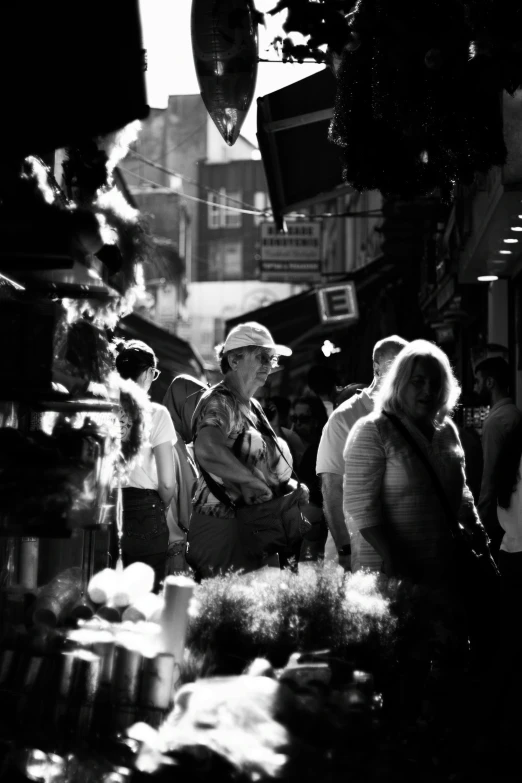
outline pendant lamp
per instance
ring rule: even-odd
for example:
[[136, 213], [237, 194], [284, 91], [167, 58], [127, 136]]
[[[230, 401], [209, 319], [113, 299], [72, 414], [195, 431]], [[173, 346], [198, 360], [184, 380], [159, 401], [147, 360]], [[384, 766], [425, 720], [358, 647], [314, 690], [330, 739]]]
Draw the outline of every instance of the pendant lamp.
[[256, 13], [252, 0], [192, 0], [191, 29], [192, 45], [196, 72], [203, 101], [212, 119], [226, 143], [231, 146], [235, 143], [253, 98], [257, 76], [258, 46]]

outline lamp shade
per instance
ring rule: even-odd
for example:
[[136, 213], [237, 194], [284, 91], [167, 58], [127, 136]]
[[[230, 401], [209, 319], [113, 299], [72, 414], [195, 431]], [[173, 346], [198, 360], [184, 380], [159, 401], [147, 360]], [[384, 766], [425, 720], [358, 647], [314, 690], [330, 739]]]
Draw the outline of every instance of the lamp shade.
[[193, 0], [191, 22], [192, 45], [196, 72], [203, 101], [212, 119], [226, 143], [231, 146], [235, 143], [253, 98], [257, 75], [258, 49], [257, 25], [253, 3], [249, 0]]

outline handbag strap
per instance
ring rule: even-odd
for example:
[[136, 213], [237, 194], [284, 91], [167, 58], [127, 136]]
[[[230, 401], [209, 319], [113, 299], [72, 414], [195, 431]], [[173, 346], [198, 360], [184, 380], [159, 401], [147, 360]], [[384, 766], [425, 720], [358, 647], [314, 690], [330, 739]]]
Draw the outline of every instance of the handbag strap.
[[287, 459], [279, 444], [278, 436], [276, 434], [266, 416], [260, 403], [254, 397], [251, 400], [258, 418], [259, 426], [260, 431], [267, 435], [272, 440], [283, 459], [290, 468], [293, 476], [297, 483], [298, 487], [300, 487], [301, 483], [292, 464]]
[[452, 533], [455, 537], [461, 537], [461, 532], [460, 527], [439, 477], [429, 459], [415, 439], [401, 420], [397, 416], [383, 411], [384, 414], [397, 429], [412, 448], [419, 458], [424, 466], [431, 479], [444, 511], [450, 528]]

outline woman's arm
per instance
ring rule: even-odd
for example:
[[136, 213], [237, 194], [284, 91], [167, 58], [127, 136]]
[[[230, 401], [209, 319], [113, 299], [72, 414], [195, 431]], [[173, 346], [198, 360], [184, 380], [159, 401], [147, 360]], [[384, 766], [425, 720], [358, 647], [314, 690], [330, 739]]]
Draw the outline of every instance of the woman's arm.
[[454, 424], [451, 421], [451, 425], [455, 439], [455, 445], [457, 452], [461, 455], [460, 460], [460, 469], [462, 476], [463, 487], [460, 505], [457, 516], [459, 524], [472, 537], [475, 548], [479, 551], [487, 551], [489, 543], [489, 538], [479, 516], [472, 493], [467, 484], [464, 453], [458, 432]]
[[218, 426], [207, 426], [200, 429], [195, 442], [195, 452], [198, 462], [206, 471], [234, 484], [239, 484], [243, 496], [247, 504], [264, 502], [272, 497], [272, 492], [266, 483], [253, 475], [249, 469], [238, 460], [227, 445], [227, 438]]
[[355, 425], [350, 434], [344, 451], [345, 471], [343, 486], [343, 500], [344, 514], [349, 530], [353, 532], [358, 531], [382, 558], [386, 576], [393, 577], [407, 575], [400, 552], [395, 547], [383, 520], [381, 495], [383, 479], [386, 467], [386, 455], [383, 442], [376, 424], [373, 420], [362, 420]]
[[155, 458], [158, 477], [158, 492], [165, 505], [169, 506], [174, 496], [176, 488], [176, 481], [172, 441], [164, 442], [152, 448]]

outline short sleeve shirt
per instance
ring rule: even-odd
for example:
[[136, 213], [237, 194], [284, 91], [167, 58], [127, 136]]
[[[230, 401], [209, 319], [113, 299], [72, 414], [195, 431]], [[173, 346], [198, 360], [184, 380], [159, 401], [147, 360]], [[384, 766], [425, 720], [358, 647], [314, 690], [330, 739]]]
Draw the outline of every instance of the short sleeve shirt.
[[[153, 450], [156, 446], [166, 443], [176, 444], [177, 436], [169, 412], [165, 406], [155, 403], [151, 403], [151, 421], [148, 441], [142, 447], [135, 466], [130, 475], [127, 486], [143, 489], [158, 489], [158, 478], [155, 458]], [[122, 428], [122, 439], [129, 437], [130, 429], [125, 426], [124, 422], [121, 422]]]
[[[203, 427], [218, 427], [227, 439], [227, 446], [231, 448], [241, 434], [240, 446], [235, 456], [256, 475], [262, 478], [273, 491], [290, 480], [292, 469], [292, 460], [290, 452], [286, 444], [279, 444], [285, 455], [284, 457], [271, 438], [261, 433], [257, 426], [257, 417], [255, 409], [241, 400], [222, 383], [204, 394], [195, 415], [194, 427], [195, 439]], [[220, 501], [211, 493], [202, 475], [197, 481], [194, 499], [194, 511], [204, 514], [219, 517], [233, 517], [234, 511]], [[225, 490], [233, 501], [241, 497], [240, 487], [230, 482], [224, 482], [217, 476], [210, 474], [217, 483], [223, 484]]]
[[343, 453], [350, 430], [359, 419], [371, 413], [374, 408], [374, 403], [367, 391], [363, 391], [352, 397], [334, 410], [323, 430], [317, 454], [316, 470], [317, 474], [326, 473], [333, 473], [343, 477], [345, 468]]

